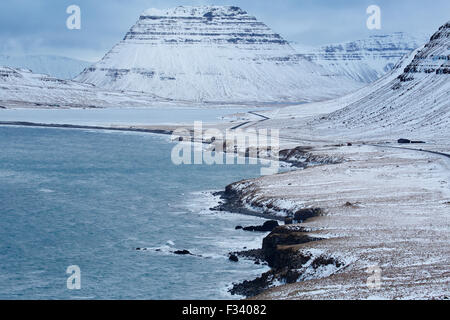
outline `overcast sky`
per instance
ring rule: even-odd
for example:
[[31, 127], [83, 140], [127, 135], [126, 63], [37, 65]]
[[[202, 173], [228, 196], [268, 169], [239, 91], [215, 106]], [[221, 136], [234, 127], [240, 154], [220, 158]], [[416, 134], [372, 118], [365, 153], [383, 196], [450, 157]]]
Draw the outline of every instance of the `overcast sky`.
[[[141, 12], [152, 7], [162, 9], [183, 5], [234, 5], [239, 6], [264, 22], [275, 31], [281, 34], [285, 39], [309, 46], [339, 42], [364, 38], [372, 34], [386, 34], [398, 31], [405, 31], [414, 34], [420, 33], [430, 35], [441, 25], [450, 20], [450, 0], [442, 0], [287, 0], [272, 1], [256, 0], [206, 1], [188, 0], [103, 0], [99, 1], [87, 0], [18, 0], [10, 1], [2, 0], [0, 4], [0, 54], [20, 55], [25, 54], [50, 54], [67, 56], [92, 61], [99, 59], [116, 43], [121, 40], [130, 27], [136, 22]], [[368, 30], [366, 26], [367, 15], [366, 8], [373, 4], [380, 6], [382, 11], [382, 29], [378, 31]], [[66, 25], [67, 14], [66, 8], [73, 4], [80, 5], [82, 16], [81, 30], [67, 30]]]

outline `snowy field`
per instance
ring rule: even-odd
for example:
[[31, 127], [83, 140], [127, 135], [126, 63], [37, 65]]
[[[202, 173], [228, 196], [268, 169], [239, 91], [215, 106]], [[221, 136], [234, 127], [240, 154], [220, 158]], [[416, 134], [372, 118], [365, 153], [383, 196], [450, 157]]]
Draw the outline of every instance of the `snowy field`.
[[[343, 163], [316, 167], [252, 180], [245, 188], [246, 200], [249, 206], [264, 204], [269, 210], [290, 208], [319, 207], [325, 209], [325, 214], [301, 224], [310, 231], [309, 235], [327, 240], [298, 245], [299, 250], [319, 250], [346, 263], [346, 267], [331, 275], [320, 269], [303, 282], [273, 289], [258, 298], [287, 299], [367, 299], [374, 295], [388, 299], [431, 298], [441, 298], [448, 295], [450, 243], [449, 231], [450, 227], [448, 216], [450, 209], [450, 159], [417, 151], [366, 146], [356, 146], [335, 148], [325, 147], [315, 152], [345, 158]], [[381, 287], [376, 290], [369, 289], [366, 284], [368, 277], [367, 268], [374, 266], [381, 267]]]

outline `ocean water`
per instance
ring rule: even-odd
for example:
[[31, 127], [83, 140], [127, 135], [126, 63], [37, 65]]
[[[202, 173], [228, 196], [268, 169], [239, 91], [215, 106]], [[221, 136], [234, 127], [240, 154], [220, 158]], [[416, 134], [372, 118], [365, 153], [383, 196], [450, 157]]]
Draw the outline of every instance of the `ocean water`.
[[[267, 269], [249, 261], [229, 262], [227, 255], [229, 251], [260, 246], [264, 234], [235, 231], [235, 225], [262, 224], [261, 218], [225, 213], [213, 212], [207, 209], [217, 201], [205, 191], [222, 189], [229, 183], [245, 178], [259, 176], [259, 166], [242, 165], [224, 166], [174, 166], [169, 158], [173, 145], [167, 136], [136, 133], [21, 127], [0, 127], [0, 299], [219, 299], [240, 298], [230, 296], [227, 291], [231, 283], [254, 277]], [[67, 290], [67, 266], [78, 265], [81, 271], [81, 290]], [[186, 249], [199, 256], [176, 256], [169, 251]], [[146, 251], [137, 251], [136, 248], [150, 248]]]

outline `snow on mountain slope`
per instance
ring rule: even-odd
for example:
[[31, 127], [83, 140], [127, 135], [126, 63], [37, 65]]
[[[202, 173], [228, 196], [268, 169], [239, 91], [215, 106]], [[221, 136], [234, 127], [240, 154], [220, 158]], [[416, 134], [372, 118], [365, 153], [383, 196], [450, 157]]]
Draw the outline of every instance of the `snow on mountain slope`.
[[448, 22], [435, 33], [424, 47], [416, 51], [405, 61], [410, 61], [404, 69], [400, 69], [401, 74], [392, 80], [388, 77], [384, 80], [385, 84], [379, 88], [375, 86], [370, 94], [329, 115], [325, 122], [333, 122], [337, 128], [354, 129], [376, 132], [402, 131], [409, 132], [412, 137], [420, 139], [421, 135], [434, 136], [450, 136], [450, 22]]
[[0, 67], [0, 108], [21, 107], [48, 107], [52, 108], [61, 107], [91, 107], [148, 106], [157, 101], [163, 101], [149, 94], [145, 94], [129, 92], [125, 93], [109, 91], [97, 88], [93, 85], [80, 83], [74, 81], [57, 79], [46, 75], [36, 74], [27, 69], [16, 69], [8, 67]]
[[324, 46], [306, 53], [303, 48], [299, 47], [300, 56], [321, 65], [332, 72], [343, 75], [360, 82], [366, 83], [370, 83], [376, 80], [391, 70], [403, 56], [407, 55], [420, 46], [426, 41], [426, 37], [413, 37], [403, 32], [399, 32], [388, 35], [376, 35], [372, 36], [367, 39], [354, 41], [338, 44], [333, 44]]
[[282, 136], [289, 140], [301, 138], [315, 140], [319, 137], [324, 141], [341, 139], [347, 141], [354, 138], [369, 139], [396, 139], [404, 137], [416, 140], [426, 140], [450, 139], [450, 22], [440, 28], [425, 45], [406, 56], [388, 74], [371, 84], [357, 91], [343, 97], [327, 101], [288, 107], [263, 113], [272, 119], [259, 125], [276, 128], [283, 128]]
[[61, 79], [72, 79], [81, 73], [86, 68], [92, 64], [90, 62], [73, 59], [65, 57], [49, 55], [36, 55], [18, 56], [0, 55], [0, 66], [3, 66], [17, 68], [24, 68], [32, 70], [35, 73], [44, 74]]
[[360, 84], [341, 76], [334, 75], [320, 66], [297, 56], [292, 47], [281, 37], [264, 24], [238, 7], [223, 6], [203, 6], [201, 7], [179, 7], [167, 10], [150, 9], [144, 12], [122, 41], [115, 46], [100, 62], [88, 68], [76, 79], [81, 82], [92, 83], [102, 88], [150, 92], [168, 98], [180, 100], [218, 102], [284, 102], [321, 100], [338, 96], [358, 88]]

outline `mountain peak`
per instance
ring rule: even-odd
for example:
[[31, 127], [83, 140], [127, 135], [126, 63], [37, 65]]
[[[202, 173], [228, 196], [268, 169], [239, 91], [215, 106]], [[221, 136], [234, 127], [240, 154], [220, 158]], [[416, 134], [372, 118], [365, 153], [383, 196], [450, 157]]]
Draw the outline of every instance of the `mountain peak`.
[[243, 16], [248, 15], [247, 12], [238, 7], [234, 6], [208, 6], [179, 6], [174, 8], [161, 10], [161, 9], [152, 8], [144, 11], [141, 15], [141, 19], [143, 18], [158, 17], [175, 17], [179, 18], [184, 17], [210, 18], [217, 17], [224, 17]]
[[360, 85], [343, 77], [337, 77], [316, 64], [296, 56], [294, 50], [282, 36], [272, 30], [265, 24], [238, 7], [230, 6], [207, 6], [193, 7], [181, 6], [165, 10], [152, 9], [146, 10], [122, 40], [101, 61], [87, 69], [76, 79], [80, 81], [90, 83], [109, 89], [140, 91], [154, 93], [160, 96], [176, 100], [219, 102], [293, 102], [317, 100], [333, 97], [357, 88]]
[[404, 69], [404, 73], [399, 78], [401, 82], [405, 82], [413, 80], [417, 77], [435, 73], [437, 75], [450, 75], [450, 22], [448, 22], [440, 27], [438, 31], [432, 35], [429, 42], [420, 50], [417, 53], [412, 62]]

